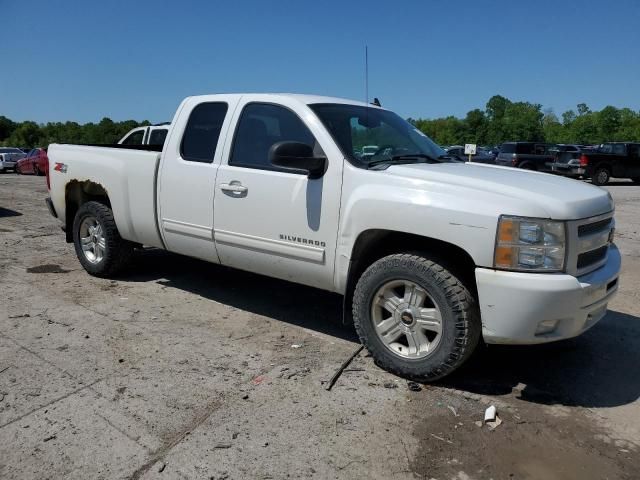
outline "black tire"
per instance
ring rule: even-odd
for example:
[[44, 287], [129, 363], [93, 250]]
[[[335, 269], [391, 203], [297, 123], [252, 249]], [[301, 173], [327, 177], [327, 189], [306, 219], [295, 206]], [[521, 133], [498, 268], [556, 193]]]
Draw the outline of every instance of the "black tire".
[[633, 177], [632, 176], [631, 181], [636, 184], [640, 184], [640, 177]]
[[34, 174], [35, 176], [39, 176], [40, 174], [39, 169], [35, 164], [33, 168]]
[[[377, 261], [367, 268], [357, 283], [353, 299], [353, 315], [355, 327], [360, 339], [380, 367], [405, 378], [420, 382], [433, 382], [451, 373], [462, 365], [470, 356], [478, 344], [481, 334], [481, 321], [475, 297], [459, 278], [441, 265], [418, 254], [403, 253], [387, 256]], [[376, 332], [372, 315], [372, 303], [377, 292], [386, 284], [394, 280], [409, 280], [426, 291], [440, 311], [442, 319], [441, 337], [434, 351], [425, 357], [413, 359], [401, 357], [385, 345]]]
[[526, 170], [535, 171], [537, 170], [534, 164], [526, 163], [519, 168]]
[[[91, 275], [106, 278], [112, 276], [121, 270], [126, 265], [133, 255], [133, 244], [121, 238], [116, 225], [111, 209], [105, 205], [94, 201], [90, 201], [82, 205], [76, 213], [73, 224], [73, 237], [76, 254], [84, 269]], [[92, 263], [84, 254], [80, 240], [80, 230], [82, 223], [88, 217], [94, 217], [102, 228], [105, 244], [104, 255], [98, 263]]]
[[591, 181], [593, 185], [601, 186], [605, 185], [610, 181], [611, 173], [607, 167], [596, 167], [591, 177]]

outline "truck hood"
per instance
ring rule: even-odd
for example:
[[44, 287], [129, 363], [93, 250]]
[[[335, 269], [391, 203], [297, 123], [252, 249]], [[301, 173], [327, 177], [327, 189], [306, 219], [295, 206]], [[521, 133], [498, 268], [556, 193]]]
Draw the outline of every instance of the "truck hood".
[[449, 185], [456, 188], [460, 195], [472, 195], [472, 190], [485, 192], [504, 197], [504, 207], [509, 207], [509, 198], [516, 200], [516, 205], [525, 202], [532, 202], [547, 213], [548, 218], [563, 220], [575, 220], [607, 213], [614, 209], [614, 203], [609, 193], [603, 189], [580, 181], [549, 174], [534, 172], [508, 167], [468, 163], [444, 163], [440, 164], [422, 164], [392, 165], [387, 170], [387, 174], [431, 182], [435, 185]]

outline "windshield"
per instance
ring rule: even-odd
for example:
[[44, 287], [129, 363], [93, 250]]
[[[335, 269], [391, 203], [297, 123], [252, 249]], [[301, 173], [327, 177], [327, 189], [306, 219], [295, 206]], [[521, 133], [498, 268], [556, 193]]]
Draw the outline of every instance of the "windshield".
[[313, 104], [309, 107], [315, 112], [340, 147], [344, 155], [354, 164], [366, 168], [368, 165], [400, 157], [409, 157], [417, 155], [435, 160], [442, 156], [447, 155], [445, 151], [419, 130], [393, 112], [377, 108], [346, 104]]
[[0, 148], [0, 153], [17, 153], [21, 154], [24, 153], [20, 150], [16, 148]]

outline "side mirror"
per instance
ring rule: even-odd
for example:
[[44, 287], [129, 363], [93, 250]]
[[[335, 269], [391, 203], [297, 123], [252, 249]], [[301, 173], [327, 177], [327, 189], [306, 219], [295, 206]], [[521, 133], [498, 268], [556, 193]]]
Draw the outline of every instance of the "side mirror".
[[306, 175], [310, 179], [316, 179], [322, 177], [326, 171], [327, 167], [327, 161], [326, 157], [314, 157], [312, 147], [304, 143], [291, 141], [277, 142], [269, 149], [269, 160], [272, 165], [291, 173], [302, 174]]

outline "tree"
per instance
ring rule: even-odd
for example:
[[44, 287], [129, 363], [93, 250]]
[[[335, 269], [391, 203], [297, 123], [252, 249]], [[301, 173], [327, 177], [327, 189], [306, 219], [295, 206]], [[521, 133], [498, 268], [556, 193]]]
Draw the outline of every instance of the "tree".
[[15, 122], [4, 116], [0, 116], [0, 142], [10, 136], [13, 132], [17, 126]]
[[511, 103], [506, 107], [502, 121], [503, 131], [505, 135], [504, 140], [523, 141], [544, 141], [544, 134], [542, 122], [543, 114], [541, 110], [541, 105], [527, 102]]

